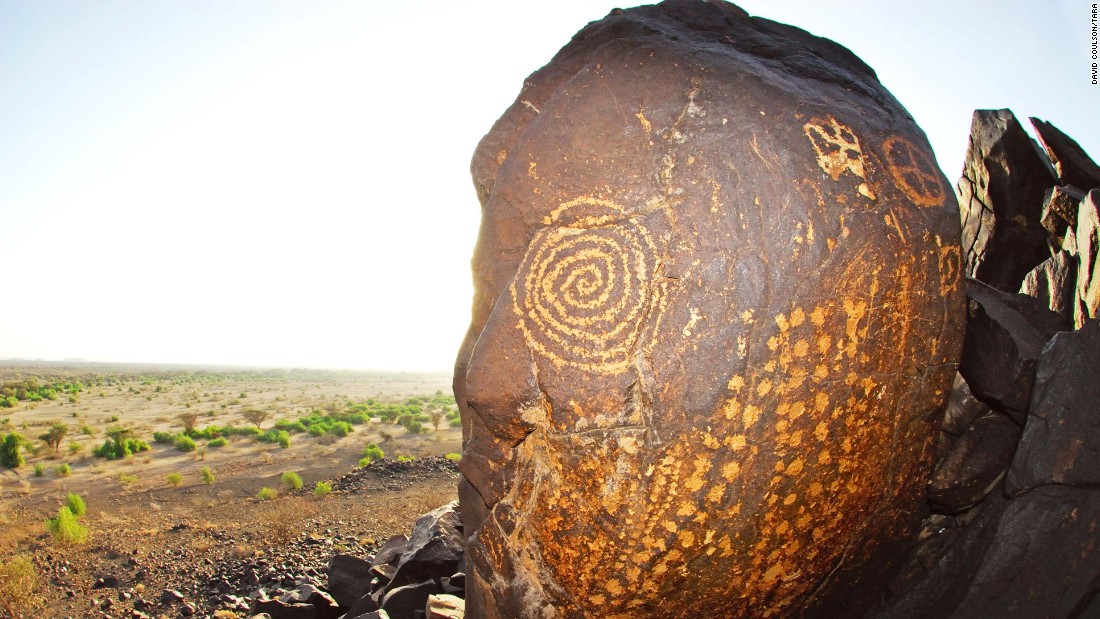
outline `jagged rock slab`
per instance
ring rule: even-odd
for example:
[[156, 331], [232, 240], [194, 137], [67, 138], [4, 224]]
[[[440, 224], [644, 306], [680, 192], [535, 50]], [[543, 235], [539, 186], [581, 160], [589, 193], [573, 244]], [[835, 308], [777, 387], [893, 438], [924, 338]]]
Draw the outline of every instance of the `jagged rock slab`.
[[837, 44], [719, 2], [675, 1], [616, 12], [584, 29], [548, 65], [527, 79], [519, 96], [477, 148], [471, 168], [484, 213], [474, 264], [476, 290], [471, 327], [456, 364], [455, 392], [463, 413], [464, 443], [460, 497], [467, 539], [467, 604], [471, 616], [644, 616], [852, 615], [874, 597], [915, 530], [941, 413], [958, 360], [963, 320], [957, 204], [919, 128], [860, 60]]
[[1100, 190], [1091, 190], [1080, 203], [1078, 212], [1075, 239], [1077, 266], [1076, 298], [1074, 304], [1074, 321], [1077, 328], [1081, 328], [1088, 319], [1097, 317], [1100, 310], [1100, 259]]
[[965, 274], [1005, 292], [1016, 293], [1026, 274], [1049, 256], [1046, 232], [1041, 224], [1044, 193], [1056, 183], [1042, 154], [1011, 112], [1005, 110], [975, 110], [963, 172], [956, 189], [962, 216], [962, 241]]
[[1100, 321], [1090, 320], [1081, 330], [1056, 334], [1043, 352], [1037, 370], [1026, 426], [1006, 481], [1007, 491], [1016, 493], [1045, 484], [1058, 484], [1074, 486], [1100, 486], [1100, 367]]
[[1028, 273], [1021, 286], [1020, 293], [1036, 298], [1059, 317], [1059, 324], [1063, 330], [1074, 329], [1074, 311], [1076, 307], [1077, 267], [1077, 259], [1067, 251], [1059, 251]]
[[1064, 249], [1066, 231], [1071, 227], [1076, 227], [1078, 205], [1085, 195], [1081, 190], [1068, 186], [1056, 186], [1048, 189], [1043, 199], [1043, 206], [1041, 216], [1041, 223], [1043, 227], [1049, 234], [1055, 246]]
[[1035, 368], [1044, 346], [1062, 326], [1057, 316], [1035, 298], [1021, 294], [1007, 294], [972, 279], [967, 279], [967, 293], [969, 298], [968, 319], [960, 372], [975, 395], [980, 399], [1013, 417], [1019, 424], [1024, 422], [1034, 378]]
[[458, 502], [452, 502], [419, 517], [400, 558], [391, 586], [395, 587], [419, 582], [430, 579], [437, 580], [450, 576], [456, 572], [464, 554], [464, 540], [462, 519], [458, 512]]
[[1100, 167], [1093, 161], [1079, 144], [1050, 123], [1033, 117], [1030, 120], [1057, 173], [1059, 183], [1072, 185], [1085, 191], [1100, 187]]

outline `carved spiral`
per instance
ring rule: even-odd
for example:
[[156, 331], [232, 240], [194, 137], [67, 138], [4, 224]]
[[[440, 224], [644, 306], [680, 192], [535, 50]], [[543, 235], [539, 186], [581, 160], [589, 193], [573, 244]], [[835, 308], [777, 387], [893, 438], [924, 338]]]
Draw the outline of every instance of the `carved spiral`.
[[609, 202], [590, 198], [582, 198], [562, 205], [543, 221], [549, 226], [538, 231], [529, 246], [512, 288], [515, 310], [528, 345], [541, 356], [558, 365], [567, 365], [598, 373], [615, 373], [623, 371], [631, 365], [645, 324], [655, 322], [649, 314], [661, 305], [661, 287], [654, 284], [654, 276], [659, 260], [648, 231], [637, 220], [627, 217], [621, 208]]

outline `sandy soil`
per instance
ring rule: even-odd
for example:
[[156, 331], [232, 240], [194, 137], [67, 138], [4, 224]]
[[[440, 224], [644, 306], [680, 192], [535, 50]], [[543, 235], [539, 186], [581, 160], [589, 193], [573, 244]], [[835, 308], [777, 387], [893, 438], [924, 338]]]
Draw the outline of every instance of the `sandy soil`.
[[[306, 492], [319, 480], [331, 480], [354, 470], [366, 443], [379, 443], [390, 459], [402, 454], [421, 458], [460, 451], [460, 430], [444, 423], [424, 434], [410, 435], [400, 426], [374, 419], [342, 439], [293, 434], [289, 449], [240, 437], [232, 438], [227, 446], [187, 454], [151, 440], [153, 430], [180, 431], [179, 413], [200, 411], [199, 425], [235, 423], [244, 426], [241, 411], [254, 407], [273, 413], [261, 426], [268, 429], [276, 417], [295, 419], [311, 411], [368, 399], [401, 402], [411, 396], [450, 392], [450, 376], [441, 374], [272, 373], [198, 374], [183, 382], [173, 382], [172, 373], [145, 371], [145, 378], [135, 376], [116, 385], [88, 387], [71, 404], [67, 397], [0, 410], [0, 434], [13, 430], [34, 439], [58, 421], [71, 427], [56, 456], [48, 447], [26, 455], [27, 464], [17, 469], [0, 469], [0, 562], [21, 554], [33, 557], [42, 577], [36, 592], [45, 605], [27, 617], [130, 616], [123, 597], [102, 609], [105, 591], [91, 589], [96, 577], [122, 575], [122, 589], [151, 591], [155, 602], [161, 589], [194, 579], [206, 567], [244, 556], [262, 555], [313, 531], [352, 540], [352, 550], [364, 554], [390, 535], [408, 531], [416, 516], [456, 498], [454, 474], [433, 473], [377, 486], [373, 491], [336, 492], [321, 500]], [[88, 505], [89, 541], [79, 546], [61, 547], [46, 534], [44, 519], [54, 514], [69, 491], [82, 493]], [[132, 428], [136, 436], [148, 441], [153, 449], [122, 460], [108, 461], [90, 456], [93, 447], [104, 442], [104, 429], [120, 425]], [[307, 489], [296, 493], [285, 491], [279, 480], [284, 471], [299, 472]], [[145, 570], [134, 579], [135, 564], [164, 565], [163, 550], [176, 548], [171, 568]], [[254, 496], [264, 486], [281, 490], [274, 501], [260, 502]], [[26, 367], [0, 368], [0, 381], [20, 377]], [[111, 368], [77, 368], [86, 376], [119, 373]], [[214, 483], [204, 484], [198, 470], [207, 465], [215, 475]], [[165, 481], [169, 473], [180, 473], [183, 483], [174, 488]], [[72, 474], [62, 478], [54, 469], [61, 463], [70, 463]], [[73, 369], [35, 368], [39, 376]], [[71, 440], [83, 447], [75, 456], [68, 451]], [[34, 464], [43, 464], [44, 476], [34, 477]], [[177, 616], [172, 609], [149, 615]], [[86, 425], [94, 431], [92, 437], [79, 432]]]

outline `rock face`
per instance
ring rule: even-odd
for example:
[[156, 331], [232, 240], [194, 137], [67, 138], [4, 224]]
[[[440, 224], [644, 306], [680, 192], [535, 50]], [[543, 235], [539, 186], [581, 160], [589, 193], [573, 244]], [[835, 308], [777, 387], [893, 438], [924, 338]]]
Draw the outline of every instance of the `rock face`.
[[1050, 166], [1035, 143], [1026, 133], [1010, 110], [976, 110], [973, 117], [971, 134], [963, 172], [956, 189], [962, 216], [962, 242], [965, 274], [1006, 292], [1017, 292], [1026, 274], [1049, 256], [1041, 215], [1044, 193], [1056, 183]]
[[674, 0], [615, 13], [587, 27], [532, 77], [474, 154], [472, 171], [484, 213], [474, 264], [476, 289], [471, 327], [456, 363], [455, 389], [465, 427], [460, 496], [467, 543], [467, 607], [471, 617], [846, 616], [858, 614], [877, 593], [913, 532], [929, 474], [938, 424], [960, 353], [964, 315], [957, 205], [921, 131], [865, 64], [839, 45], [791, 27], [751, 17], [728, 3]]

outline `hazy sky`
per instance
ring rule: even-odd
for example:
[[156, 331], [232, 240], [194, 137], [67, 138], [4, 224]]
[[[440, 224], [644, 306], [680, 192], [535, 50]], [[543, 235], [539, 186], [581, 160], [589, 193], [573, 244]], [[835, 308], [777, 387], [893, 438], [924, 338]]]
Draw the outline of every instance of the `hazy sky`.
[[[547, 62], [575, 31], [621, 4], [604, 0], [355, 2], [245, 0], [0, 0], [0, 264], [5, 275], [0, 300], [0, 357], [367, 368], [448, 369], [467, 325], [472, 291], [469, 263], [480, 211], [468, 174], [468, 160], [478, 140], [516, 96], [525, 76]], [[1020, 119], [1037, 115], [1066, 131], [1094, 156], [1100, 155], [1100, 87], [1089, 84], [1089, 3], [1084, 0], [928, 2], [903, 1], [811, 2], [753, 0], [740, 3], [750, 13], [793, 24], [846, 45], [868, 63], [926, 131], [950, 181], [959, 177], [973, 108], [1011, 107]]]

